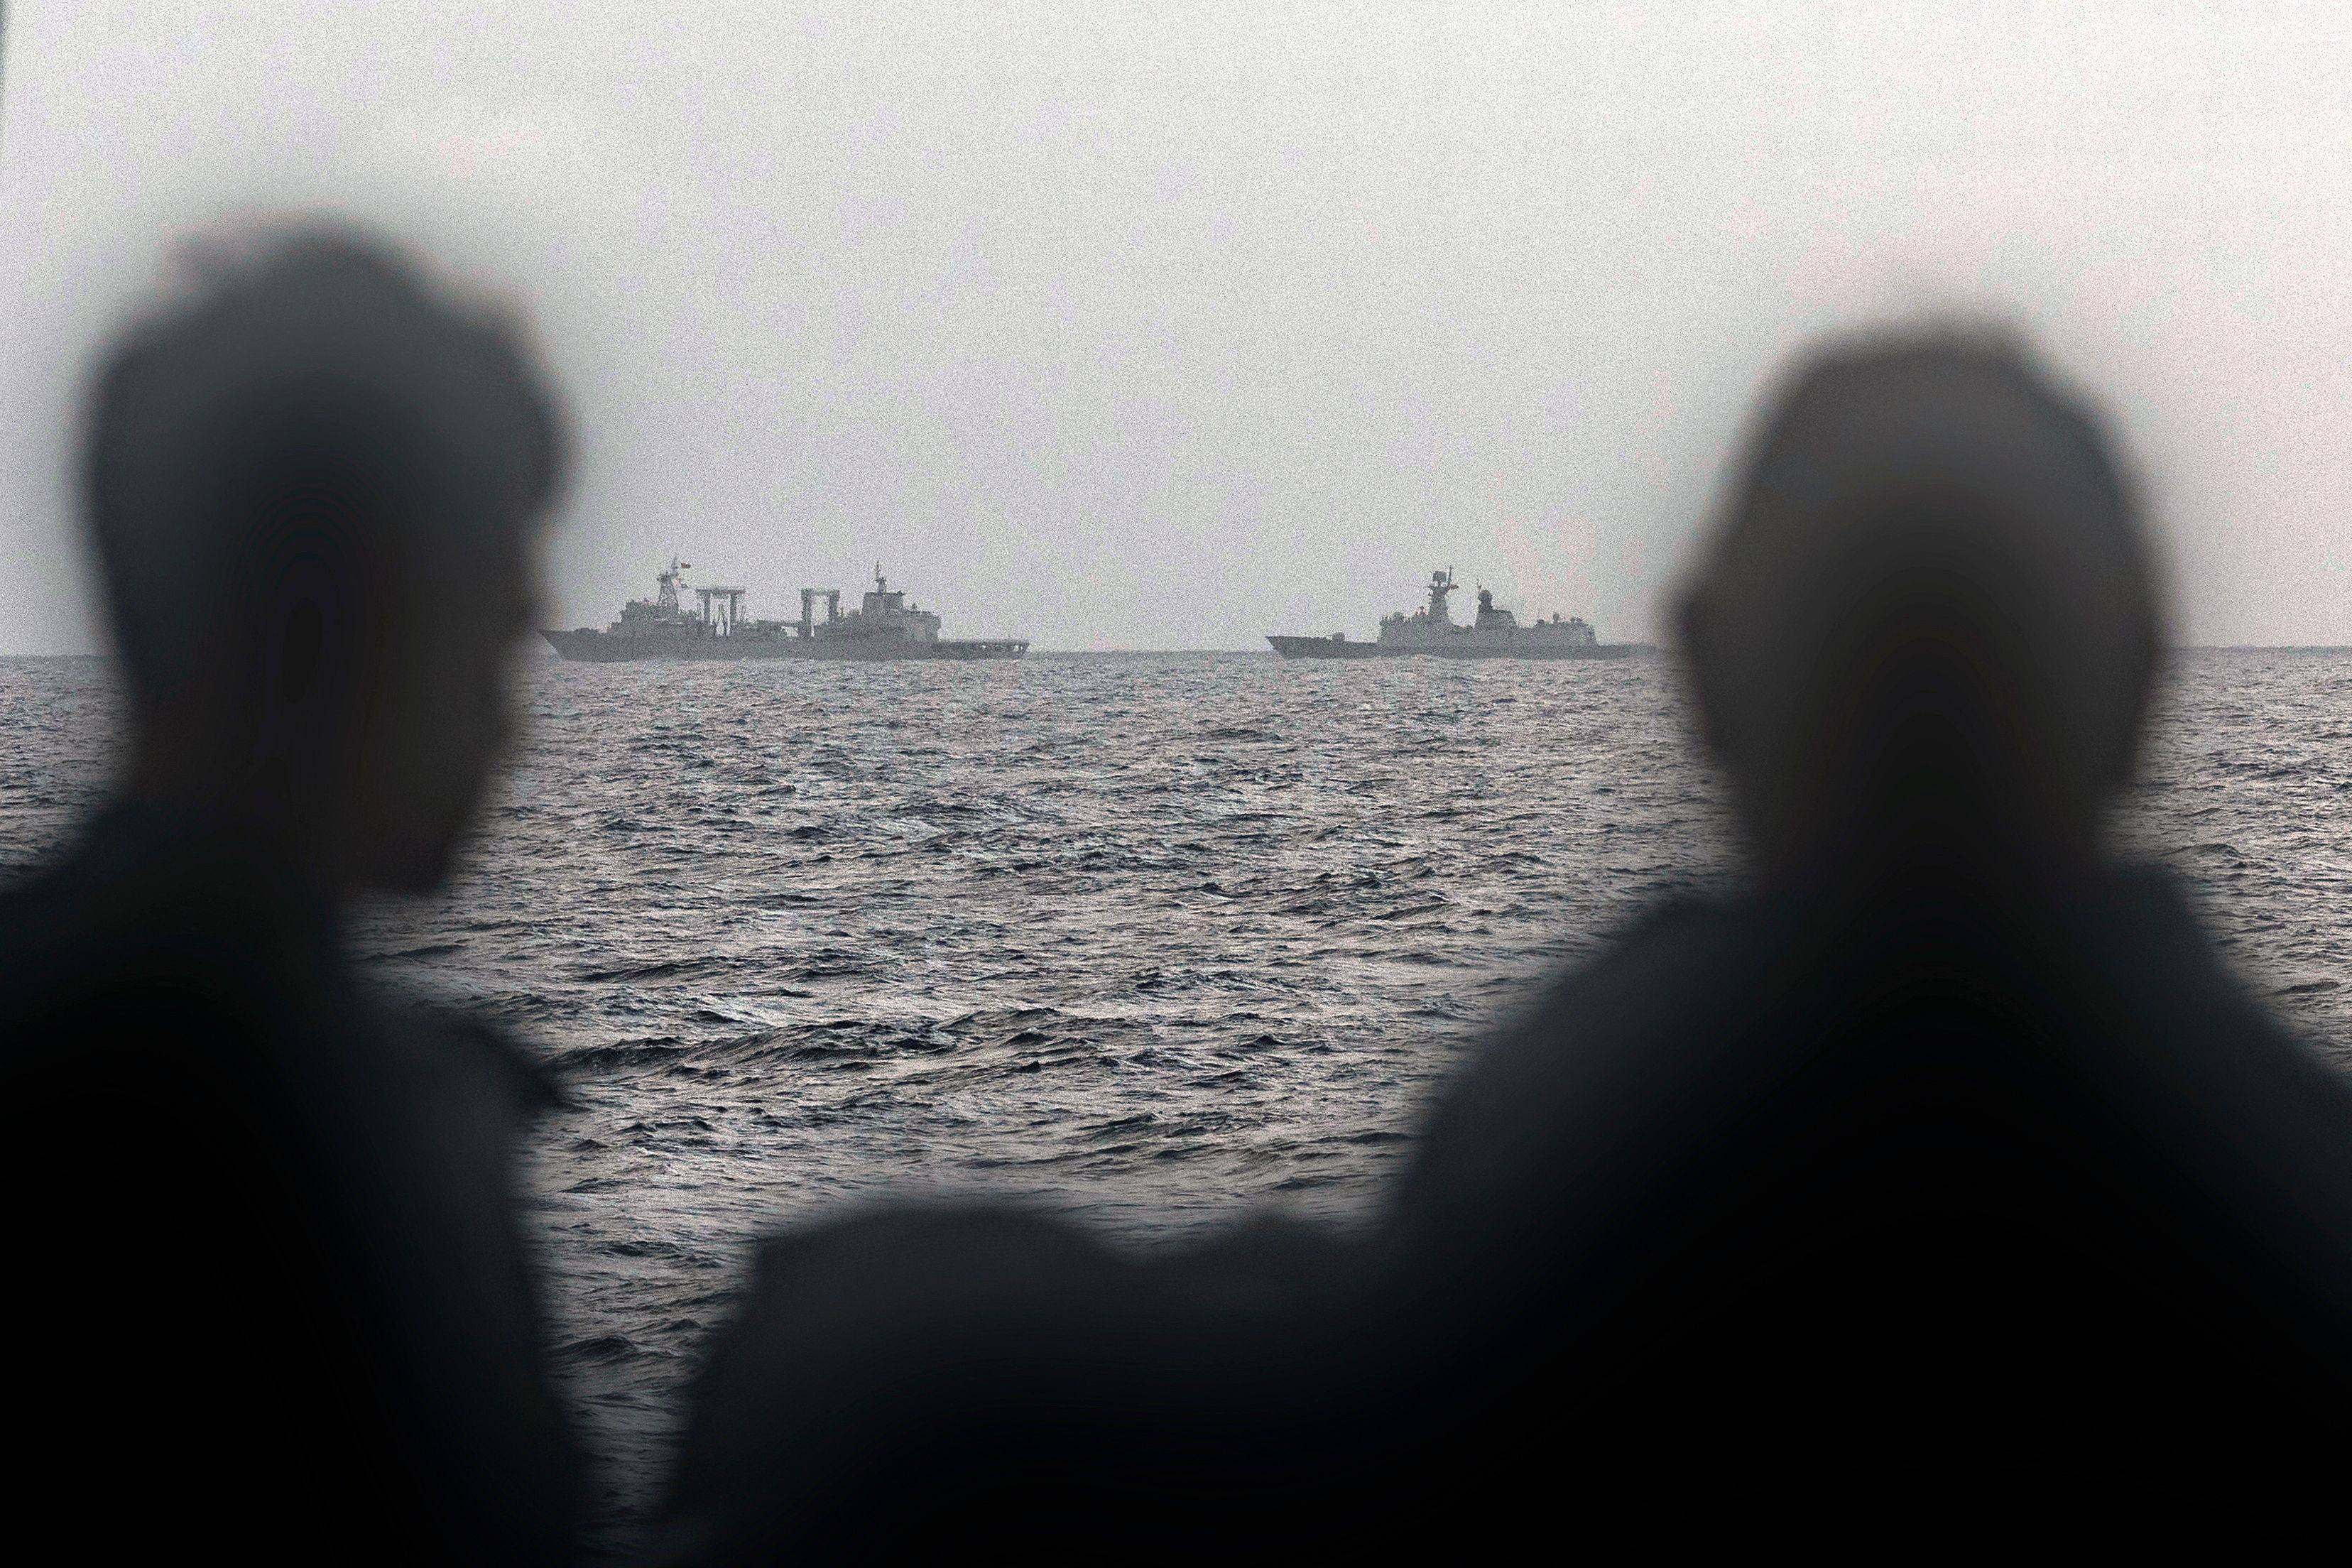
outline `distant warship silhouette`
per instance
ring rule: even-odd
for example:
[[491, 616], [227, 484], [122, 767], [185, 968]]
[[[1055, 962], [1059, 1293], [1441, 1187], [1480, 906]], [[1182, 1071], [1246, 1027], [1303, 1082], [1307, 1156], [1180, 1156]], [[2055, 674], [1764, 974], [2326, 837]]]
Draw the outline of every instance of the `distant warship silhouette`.
[[1554, 616], [1522, 626], [1511, 611], [1495, 606], [1491, 591], [1480, 587], [1475, 624], [1462, 626], [1452, 620], [1446, 599], [1458, 586], [1450, 569], [1432, 573], [1426, 607], [1409, 615], [1400, 611], [1382, 617], [1376, 642], [1350, 641], [1342, 631], [1321, 637], [1272, 635], [1267, 640], [1282, 658], [1319, 659], [1397, 658], [1419, 655], [1455, 658], [1621, 659], [1634, 651], [1635, 644], [1600, 644], [1591, 626], [1582, 619]]
[[[890, 590], [877, 562], [872, 590], [864, 595], [860, 610], [845, 614], [839, 609], [840, 589], [803, 588], [798, 622], [751, 619], [744, 614], [749, 592], [741, 587], [688, 587], [683, 576], [692, 566], [673, 557], [668, 569], [657, 574], [655, 597], [630, 601], [606, 630], [544, 631], [541, 635], [567, 659], [608, 662], [658, 658], [715, 660], [769, 658], [893, 660], [901, 659], [989, 660], [1019, 658], [1028, 649], [1026, 639], [942, 639], [940, 616], [908, 603], [903, 590]], [[682, 592], [696, 595], [698, 608], [682, 606]], [[814, 601], [825, 600], [824, 618], [815, 617]]]

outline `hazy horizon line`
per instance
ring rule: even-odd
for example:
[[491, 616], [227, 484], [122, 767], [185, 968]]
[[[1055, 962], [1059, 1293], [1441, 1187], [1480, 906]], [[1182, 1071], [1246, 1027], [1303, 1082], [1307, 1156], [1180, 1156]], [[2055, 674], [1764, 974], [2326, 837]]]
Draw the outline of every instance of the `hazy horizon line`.
[[[1033, 644], [1024, 657], [1038, 658], [1227, 656], [1275, 658], [1280, 657], [1270, 647], [1041, 647]], [[2168, 651], [2204, 653], [2249, 652], [2307, 653], [2352, 653], [2352, 644], [2242, 643], [2183, 643], [2168, 645]], [[116, 656], [110, 650], [62, 652], [0, 651], [0, 662], [110, 661]], [[1672, 653], [1672, 645], [1643, 642], [1623, 645], [1637, 654]], [[1582, 661], [1568, 660], [1488, 658], [1465, 662], [1559, 663]], [[750, 659], [737, 662], [778, 663], [837, 663], [841, 660]], [[551, 647], [544, 649], [549, 659], [562, 663], [562, 657]], [[882, 662], [938, 662], [916, 660]]]

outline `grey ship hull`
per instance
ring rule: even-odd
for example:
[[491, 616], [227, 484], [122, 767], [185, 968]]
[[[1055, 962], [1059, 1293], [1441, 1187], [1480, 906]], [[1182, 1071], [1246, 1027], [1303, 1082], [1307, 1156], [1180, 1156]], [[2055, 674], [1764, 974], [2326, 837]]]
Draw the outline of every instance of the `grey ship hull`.
[[795, 660], [840, 661], [944, 660], [964, 662], [1021, 658], [1027, 649], [1026, 639], [941, 639], [924, 643], [880, 637], [817, 637], [810, 639], [743, 637], [689, 638], [618, 636], [584, 628], [573, 631], [545, 631], [541, 634], [565, 659], [583, 662]]
[[1611, 660], [1626, 658], [1637, 651], [1640, 644], [1548, 644], [1521, 641], [1485, 641], [1465, 637], [1459, 642], [1430, 646], [1384, 644], [1324, 637], [1269, 636], [1267, 640], [1284, 659], [1374, 659], [1421, 657], [1447, 659], [1581, 660]]

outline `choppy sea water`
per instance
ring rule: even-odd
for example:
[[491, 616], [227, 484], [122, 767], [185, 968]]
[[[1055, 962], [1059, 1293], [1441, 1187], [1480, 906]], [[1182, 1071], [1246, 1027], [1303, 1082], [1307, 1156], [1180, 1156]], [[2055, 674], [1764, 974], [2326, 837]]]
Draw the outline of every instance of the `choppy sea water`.
[[[1735, 875], [1719, 786], [1694, 751], [1669, 665], [1283, 664], [1266, 656], [1046, 656], [1006, 665], [530, 665], [521, 684], [530, 735], [457, 884], [442, 899], [366, 910], [354, 933], [366, 959], [402, 984], [457, 999], [530, 1044], [566, 1074], [577, 1102], [543, 1125], [531, 1166], [561, 1362], [602, 1465], [607, 1545], [623, 1541], [652, 1499], [697, 1344], [727, 1309], [748, 1241], [782, 1224], [883, 1191], [985, 1188], [1045, 1197], [1143, 1243], [1265, 1203], [1346, 1218], [1365, 1209], [1407, 1152], [1417, 1113], [1460, 1054], [1556, 967], [1591, 951], [1650, 901]], [[2241, 970], [2326, 1049], [2352, 1033], [2352, 653], [2213, 650], [2179, 658], [2121, 837], [2185, 872]], [[100, 661], [0, 660], [0, 870], [37, 859], [104, 794], [119, 705]]]

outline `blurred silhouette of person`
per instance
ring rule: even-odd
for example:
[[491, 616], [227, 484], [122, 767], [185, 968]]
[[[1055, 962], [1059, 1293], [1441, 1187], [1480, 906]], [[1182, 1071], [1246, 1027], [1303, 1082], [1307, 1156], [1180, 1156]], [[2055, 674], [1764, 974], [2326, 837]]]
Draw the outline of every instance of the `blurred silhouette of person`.
[[2352, 1413], [2352, 1092], [2241, 991], [2168, 879], [2113, 863], [2103, 841], [2105, 811], [2129, 780], [2160, 647], [2160, 618], [2136, 499], [2093, 421], [2001, 341], [1955, 335], [1854, 343], [1808, 363], [1768, 410], [1682, 614], [1683, 644], [1706, 739], [1726, 772], [1756, 871], [1750, 892], [1660, 910], [1480, 1057], [1433, 1118], [1392, 1224], [1393, 1289], [1424, 1408], [1491, 1435], [1424, 1455], [1437, 1492], [1465, 1500], [1538, 1479], [1502, 1432], [1538, 1409], [1581, 1429], [1570, 1448], [1630, 1540], [1775, 1522], [1803, 1537], [1890, 1541], [2070, 1523], [2108, 1544], [2274, 1536], [2322, 1518]]
[[558, 488], [563, 458], [555, 409], [515, 331], [493, 314], [444, 297], [404, 259], [369, 238], [307, 229], [219, 257], [194, 286], [111, 346], [88, 416], [81, 483], [133, 718], [131, 758], [119, 797], [56, 862], [0, 899], [0, 1061], [15, 1117], [5, 1148], [21, 1261], [5, 1309], [16, 1363], [9, 1405], [34, 1451], [10, 1465], [16, 1519], [64, 1530], [77, 1554], [174, 1558], [208, 1544], [252, 1560], [557, 1563], [572, 1557], [581, 1483], [568, 1422], [548, 1387], [536, 1295], [515, 1212], [516, 1141], [551, 1087], [522, 1056], [476, 1026], [394, 1006], [354, 976], [338, 929], [355, 895], [429, 890], [441, 880], [506, 738], [505, 662], [529, 618], [534, 534]]
[[2160, 646], [2160, 615], [2135, 497], [2093, 421], [2003, 341], [1956, 332], [1837, 346], [1805, 363], [1764, 411], [1681, 617], [1696, 704], [1752, 852], [1753, 887], [1658, 909], [1478, 1054], [1436, 1108], [1405, 1181], [1368, 1238], [1268, 1220], [1160, 1257], [1129, 1258], [1055, 1220], [985, 1205], [856, 1215], [769, 1243], [740, 1318], [717, 1339], [697, 1387], [666, 1547], [679, 1562], [874, 1557], [912, 1546], [1064, 1556], [1419, 1549], [1497, 1552], [1536, 1539], [1586, 1555], [1782, 1544], [1882, 1552], [1937, 1543], [2294, 1544], [2297, 1526], [2328, 1522], [2352, 1404], [2352, 1093], [2240, 990], [2167, 879], [2109, 860], [2104, 815], [2129, 777]]

